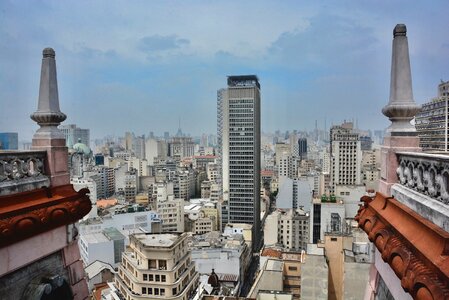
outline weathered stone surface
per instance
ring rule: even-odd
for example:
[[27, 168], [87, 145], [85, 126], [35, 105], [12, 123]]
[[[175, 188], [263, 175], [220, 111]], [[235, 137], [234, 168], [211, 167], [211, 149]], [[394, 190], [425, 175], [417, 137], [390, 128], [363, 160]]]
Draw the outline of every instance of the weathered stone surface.
[[387, 129], [387, 135], [391, 136], [416, 133], [414, 126], [410, 124], [410, 122], [419, 110], [420, 108], [415, 102], [413, 98], [412, 84], [410, 64], [407, 35], [406, 37], [406, 26], [403, 24], [397, 24], [393, 33], [394, 37], [393, 42], [390, 89], [390, 97], [388, 105], [382, 109], [383, 114], [389, 118], [392, 123]]
[[39, 279], [42, 278], [54, 275], [60, 275], [69, 283], [69, 276], [67, 271], [64, 267], [61, 252], [59, 251], [44, 258], [42, 258], [14, 272], [0, 278], [0, 294], [2, 300], [14, 300], [21, 299], [24, 292], [33, 280], [39, 282]]

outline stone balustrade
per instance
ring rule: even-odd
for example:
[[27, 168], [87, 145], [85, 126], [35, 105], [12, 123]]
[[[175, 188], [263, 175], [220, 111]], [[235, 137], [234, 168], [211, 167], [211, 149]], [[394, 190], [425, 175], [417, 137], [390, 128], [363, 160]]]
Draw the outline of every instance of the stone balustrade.
[[449, 155], [411, 152], [398, 152], [398, 167], [396, 171], [398, 176], [398, 182], [402, 185], [439, 201], [445, 204], [449, 204]]
[[0, 195], [4, 195], [26, 191], [50, 185], [50, 180], [46, 173], [45, 165], [47, 156], [45, 151], [0, 151]]

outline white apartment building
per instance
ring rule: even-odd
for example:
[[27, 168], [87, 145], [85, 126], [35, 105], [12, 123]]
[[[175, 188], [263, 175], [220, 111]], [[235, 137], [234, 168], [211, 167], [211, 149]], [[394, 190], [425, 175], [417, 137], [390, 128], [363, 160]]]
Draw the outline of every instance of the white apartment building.
[[119, 232], [116, 228], [104, 228], [101, 232], [82, 234], [78, 241], [81, 257], [85, 266], [86, 266], [97, 260], [105, 262], [115, 266], [120, 262], [121, 255], [125, 248], [125, 236]]
[[120, 299], [134, 300], [149, 299], [159, 299], [188, 300], [195, 291], [198, 285], [198, 274], [195, 269], [195, 263], [192, 261], [190, 252], [187, 247], [186, 234], [135, 234], [130, 236], [130, 251], [122, 254], [122, 262], [118, 270], [118, 276], [115, 277], [116, 293], [120, 294]]

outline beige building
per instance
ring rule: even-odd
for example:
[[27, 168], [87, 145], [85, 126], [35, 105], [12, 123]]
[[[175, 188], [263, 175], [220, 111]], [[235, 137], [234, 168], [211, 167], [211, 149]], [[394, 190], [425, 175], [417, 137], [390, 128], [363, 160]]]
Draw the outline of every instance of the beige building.
[[264, 237], [265, 245], [279, 246], [288, 251], [296, 251], [305, 250], [308, 242], [309, 244], [309, 215], [300, 209], [290, 209], [288, 210], [278, 210], [269, 215], [266, 219], [264, 230]]
[[181, 234], [135, 234], [130, 236], [130, 247], [131, 251], [122, 253], [122, 262], [118, 270], [118, 276], [116, 276], [115, 283], [117, 290], [123, 298], [129, 300], [136, 299], [162, 299], [187, 300], [195, 290], [198, 284], [198, 274], [195, 269], [195, 265], [191, 258], [190, 252], [187, 250], [186, 233]]
[[162, 222], [162, 232], [184, 232], [184, 203], [183, 199], [175, 199], [173, 192], [173, 183], [169, 182], [170, 183], [161, 183], [157, 184], [157, 195], [156, 197], [157, 201], [156, 205], [159, 216]]
[[332, 127], [330, 131], [331, 141], [330, 140], [331, 150], [330, 156], [331, 160], [331, 191], [333, 192], [336, 185], [361, 185], [361, 163], [362, 157], [360, 137], [359, 134], [353, 131], [353, 123], [346, 122], [341, 125]]

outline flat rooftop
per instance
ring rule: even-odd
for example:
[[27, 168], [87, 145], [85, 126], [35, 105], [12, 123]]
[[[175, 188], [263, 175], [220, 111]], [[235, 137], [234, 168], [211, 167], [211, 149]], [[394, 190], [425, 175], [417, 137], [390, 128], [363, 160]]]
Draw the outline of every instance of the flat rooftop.
[[180, 237], [180, 235], [176, 234], [168, 234], [170, 233], [162, 234], [149, 234], [141, 233], [132, 235], [146, 246], [153, 247], [166, 247], [168, 248], [175, 244]]

